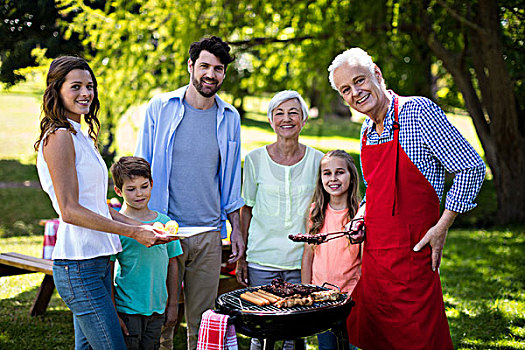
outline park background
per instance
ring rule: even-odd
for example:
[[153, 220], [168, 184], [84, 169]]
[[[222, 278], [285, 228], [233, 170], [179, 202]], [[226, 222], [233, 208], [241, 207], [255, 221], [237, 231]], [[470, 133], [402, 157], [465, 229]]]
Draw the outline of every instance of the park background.
[[[0, 79], [2, 86], [0, 99], [0, 252], [14, 251], [35, 256], [42, 255], [43, 228], [38, 221], [56, 216], [47, 197], [38, 186], [33, 145], [37, 137], [42, 94], [45, 87], [45, 73], [52, 58], [62, 54], [78, 54], [88, 59], [97, 76], [102, 107], [100, 149], [108, 165], [117, 157], [132, 154], [143, 116], [144, 105], [155, 93], [172, 90], [188, 83], [187, 62], [189, 44], [205, 35], [218, 35], [231, 44], [236, 61], [229, 67], [221, 95], [241, 112], [243, 157], [248, 150], [273, 142], [275, 137], [266, 120], [266, 105], [273, 92], [294, 88], [305, 97], [313, 111], [299, 141], [324, 151], [339, 148], [350, 152], [358, 161], [360, 124], [363, 117], [346, 107], [327, 81], [327, 68], [334, 56], [350, 47], [359, 46], [368, 51], [381, 68], [388, 87], [402, 95], [422, 95], [435, 100], [486, 161], [488, 172], [474, 210], [458, 217], [447, 239], [441, 270], [446, 310], [455, 347], [459, 349], [525, 349], [525, 132], [523, 72], [524, 10], [522, 1], [465, 0], [311, 1], [258, 1], [226, 0], [206, 1], [2, 0], [0, 8]], [[27, 313], [43, 274], [0, 277], [0, 349], [69, 349], [73, 347], [71, 314], [56, 293], [45, 316], [29, 317]], [[182, 327], [175, 342], [179, 349], [186, 348]], [[312, 337], [307, 340], [310, 348], [316, 349], [316, 339]], [[240, 338], [242, 348], [247, 346], [246, 339]], [[453, 175], [446, 178], [449, 187]]]

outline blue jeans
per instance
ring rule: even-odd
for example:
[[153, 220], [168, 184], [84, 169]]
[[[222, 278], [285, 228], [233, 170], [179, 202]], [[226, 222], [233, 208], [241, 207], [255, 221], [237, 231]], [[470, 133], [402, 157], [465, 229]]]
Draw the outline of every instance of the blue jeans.
[[[255, 286], [271, 284], [272, 279], [279, 277], [286, 281], [294, 283], [301, 283], [301, 270], [292, 270], [270, 271], [262, 270], [248, 267], [248, 278], [250, 286]], [[251, 343], [250, 350], [258, 350], [262, 348], [262, 346], [258, 339], [252, 338]], [[286, 339], [283, 343], [283, 350], [290, 350], [294, 349], [294, 342]], [[299, 342], [303, 342], [303, 340], [296, 340]]]
[[[318, 340], [319, 350], [336, 350], [338, 349], [337, 344], [338, 340], [336, 334], [329, 330], [328, 330], [317, 335]], [[349, 344], [349, 350], [357, 350], [358, 348], [351, 344]]]
[[271, 284], [271, 281], [275, 278], [281, 278], [286, 281], [294, 283], [301, 283], [301, 270], [290, 270], [270, 271], [262, 270], [248, 267], [248, 276], [249, 284], [251, 287], [255, 286]]
[[324, 331], [326, 332], [320, 333], [317, 335], [319, 347], [319, 350], [337, 350], [337, 338], [335, 334], [333, 332], [329, 331]]
[[92, 349], [109, 350], [126, 349], [123, 335], [119, 323], [117, 315], [111, 296], [111, 275], [108, 256], [84, 260], [55, 260], [53, 264], [53, 276], [56, 288], [59, 294], [73, 314], [75, 337], [75, 349]]

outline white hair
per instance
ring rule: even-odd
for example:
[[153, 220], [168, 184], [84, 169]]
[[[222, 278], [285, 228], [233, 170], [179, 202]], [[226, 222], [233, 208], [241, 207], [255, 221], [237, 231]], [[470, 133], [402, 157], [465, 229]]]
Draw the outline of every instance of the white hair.
[[308, 115], [308, 108], [304, 100], [299, 93], [293, 90], [284, 90], [275, 94], [269, 103], [267, 112], [268, 118], [273, 123], [273, 118], [272, 114], [273, 110], [279, 106], [283, 102], [293, 99], [297, 99], [300, 103], [303, 116], [303, 121], [307, 119]]
[[333, 89], [337, 91], [334, 81], [334, 71], [342, 65], [342, 64], [347, 63], [352, 66], [353, 65], [357, 65], [368, 68], [374, 77], [374, 72], [375, 64], [369, 54], [361, 48], [356, 47], [347, 50], [343, 52], [334, 58], [331, 64], [328, 69], [329, 73], [329, 80], [331, 85]]

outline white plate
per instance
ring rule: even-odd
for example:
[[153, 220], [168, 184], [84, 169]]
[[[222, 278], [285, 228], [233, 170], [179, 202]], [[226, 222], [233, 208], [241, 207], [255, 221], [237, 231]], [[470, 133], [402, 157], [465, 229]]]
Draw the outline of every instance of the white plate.
[[178, 232], [176, 236], [182, 239], [186, 238], [199, 234], [211, 231], [216, 231], [218, 227], [180, 227]]

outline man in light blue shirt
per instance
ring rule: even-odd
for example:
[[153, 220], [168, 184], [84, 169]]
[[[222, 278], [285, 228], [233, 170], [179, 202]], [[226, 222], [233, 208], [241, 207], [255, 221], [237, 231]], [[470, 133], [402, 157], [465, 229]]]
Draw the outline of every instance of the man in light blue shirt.
[[[178, 221], [181, 227], [190, 226], [214, 226], [217, 230], [184, 239], [181, 243], [184, 253], [178, 257], [179, 269], [179, 282], [184, 283], [185, 316], [188, 327], [188, 350], [196, 349], [201, 314], [206, 310], [214, 307], [218, 287], [222, 252], [221, 237], [226, 237], [225, 219], [229, 219], [232, 229], [231, 235], [232, 251], [229, 262], [234, 262], [244, 254], [245, 246], [240, 232], [239, 209], [245, 204], [240, 196], [241, 170], [240, 117], [235, 108], [221, 99], [216, 95], [225, 77], [227, 65], [233, 61], [229, 46], [218, 37], [210, 37], [193, 43], [190, 47], [188, 65], [190, 84], [177, 90], [155, 96], [149, 102], [135, 155], [145, 158], [151, 165], [154, 184], [149, 207]], [[165, 339], [167, 334], [172, 336], [173, 330], [164, 332], [162, 341], [169, 349], [173, 344], [172, 338]]]

